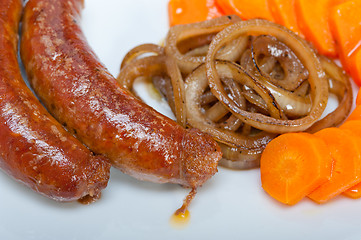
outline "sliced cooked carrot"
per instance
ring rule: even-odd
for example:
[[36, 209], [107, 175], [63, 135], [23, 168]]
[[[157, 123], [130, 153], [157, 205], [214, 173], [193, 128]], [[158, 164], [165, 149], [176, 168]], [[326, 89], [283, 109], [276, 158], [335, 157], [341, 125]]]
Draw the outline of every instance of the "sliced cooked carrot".
[[349, 58], [345, 60], [346, 69], [348, 70], [351, 76], [355, 83], [359, 86], [361, 86], [361, 47], [359, 47], [353, 52]]
[[[346, 120], [347, 121], [357, 120], [361, 120], [361, 105], [357, 105], [353, 111], [352, 111], [350, 115]], [[360, 137], [361, 139], [361, 134]]]
[[275, 21], [274, 20], [269, 9], [267, 0], [255, 0], [251, 1], [247, 0], [216, 0], [216, 3], [219, 8], [226, 14], [235, 14], [239, 16], [243, 19], [246, 20], [256, 18], [261, 18], [266, 19], [271, 21]]
[[[348, 121], [341, 125], [340, 128], [340, 129], [344, 130], [348, 130], [350, 133], [355, 135], [358, 136], [360, 142], [361, 140], [361, 119], [357, 120], [354, 120]], [[343, 194], [351, 198], [360, 198], [361, 196], [361, 183], [358, 183], [345, 191]]]
[[170, 0], [168, 6], [169, 21], [169, 25], [172, 26], [180, 24], [186, 24], [191, 23], [198, 22], [211, 19], [217, 17], [222, 16], [223, 13], [217, 8], [215, 4], [215, 0]]
[[330, 7], [339, 2], [341, 0], [319, 0], [315, 1], [305, 0], [295, 0], [295, 8], [297, 19], [298, 25], [302, 32], [305, 36], [307, 40], [311, 41], [313, 43], [320, 53], [326, 55], [330, 57], [337, 57], [335, 42], [333, 38], [329, 24], [328, 16]]
[[228, 15], [232, 14], [236, 14], [235, 10], [234, 9], [231, 4], [230, 0], [215, 0], [216, 6], [222, 11], [226, 14]]
[[303, 36], [298, 26], [295, 12], [294, 3], [295, 0], [268, 0], [268, 5], [272, 15], [275, 20], [275, 22], [284, 26], [297, 33], [298, 35]]
[[323, 184], [310, 194], [307, 196], [318, 203], [324, 203], [355, 185], [361, 181], [361, 150], [356, 137], [338, 128], [326, 128], [313, 134], [323, 139], [329, 148], [333, 159], [333, 167], [331, 179]]
[[276, 138], [269, 143], [262, 154], [260, 167], [262, 186], [269, 195], [281, 202], [290, 205], [295, 204], [321, 184], [325, 182], [330, 178], [332, 161], [328, 147], [323, 140], [311, 134], [305, 133], [286, 133]]
[[361, 0], [350, 0], [335, 6], [331, 9], [329, 19], [332, 33], [336, 41], [336, 47], [340, 54], [340, 58], [345, 68], [349, 70], [347, 62], [348, 59], [356, 49], [360, 46], [361, 42], [361, 17], [360, 13], [361, 5]]
[[356, 105], [361, 105], [361, 89], [359, 89], [356, 99]]
[[357, 119], [359, 120], [353, 120], [347, 121], [341, 125], [340, 126], [339, 128], [343, 130], [346, 129], [353, 131], [353, 133], [361, 138], [361, 119]]
[[355, 185], [348, 189], [344, 192], [343, 193], [345, 196], [356, 199], [361, 197], [361, 184], [359, 183]]

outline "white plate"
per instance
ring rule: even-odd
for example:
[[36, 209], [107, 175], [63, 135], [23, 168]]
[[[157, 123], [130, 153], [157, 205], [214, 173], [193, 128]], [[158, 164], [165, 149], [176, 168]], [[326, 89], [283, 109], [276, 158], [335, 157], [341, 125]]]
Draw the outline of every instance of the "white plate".
[[[169, 222], [170, 217], [181, 204], [187, 191], [176, 185], [147, 183], [138, 181], [115, 170], [112, 171], [108, 188], [104, 191], [101, 200], [88, 206], [84, 206], [77, 203], [59, 203], [46, 199], [14, 181], [0, 171], [0, 240], [13, 240], [34, 239], [38, 240], [95, 239], [244, 239], [361, 239], [361, 200], [352, 200], [341, 196], [323, 205], [318, 205], [307, 199], [291, 207], [284, 206], [269, 197], [261, 188], [259, 170], [241, 171], [233, 171], [220, 168], [218, 173], [200, 189], [199, 193], [190, 208], [191, 218], [189, 225], [183, 230], [174, 229]], [[166, 5], [168, 0], [85, 0], [85, 9], [83, 13], [83, 28], [90, 44], [112, 74], [117, 75], [121, 59], [129, 49], [139, 44], [148, 42], [157, 43], [166, 35], [168, 25]]]

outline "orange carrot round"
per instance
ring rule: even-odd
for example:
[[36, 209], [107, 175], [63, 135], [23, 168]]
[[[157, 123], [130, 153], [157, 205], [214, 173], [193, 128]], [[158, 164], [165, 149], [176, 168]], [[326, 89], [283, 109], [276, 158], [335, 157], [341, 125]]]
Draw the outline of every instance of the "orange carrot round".
[[361, 17], [360, 13], [361, 5], [361, 0], [349, 0], [337, 5], [332, 8], [330, 12], [330, 23], [333, 35], [337, 43], [336, 46], [340, 54], [340, 59], [345, 69], [349, 72], [356, 84], [361, 85]]
[[[361, 120], [361, 105], [356, 105], [355, 109], [351, 112], [350, 116], [346, 119], [346, 121]], [[361, 135], [360, 136], [361, 138]]]
[[315, 1], [305, 0], [295, 0], [295, 7], [298, 25], [302, 32], [305, 36], [307, 40], [311, 41], [313, 43], [320, 53], [326, 55], [330, 57], [337, 57], [335, 42], [332, 35], [328, 20], [328, 14], [330, 6], [332, 0], [319, 0]]
[[[349, 132], [349, 134], [354, 134], [358, 139], [360, 143], [361, 141], [361, 119], [357, 120], [351, 120], [346, 122], [340, 126], [340, 129], [344, 130]], [[358, 183], [345, 191], [343, 194], [348, 197], [353, 198], [360, 198], [361, 196], [361, 183]], [[361, 149], [361, 144], [360, 147]]]
[[356, 105], [361, 105], [361, 89], [359, 89], [356, 99]]
[[336, 45], [339, 52], [341, 61], [346, 69], [349, 71], [350, 67], [348, 61], [351, 56], [361, 44], [361, 17], [360, 13], [361, 5], [361, 0], [350, 0], [343, 3], [337, 5], [330, 9], [330, 17], [329, 17], [332, 33], [337, 43]]
[[[344, 123], [340, 126], [340, 129], [342, 129], [346, 131], [349, 131], [350, 134], [353, 134], [360, 139], [358, 140], [361, 141], [361, 118], [357, 120], [350, 120]], [[360, 198], [361, 196], [361, 183], [359, 183], [344, 192], [344, 196], [345, 195], [352, 198]]]
[[181, 24], [185, 24], [198, 22], [207, 20], [218, 17], [224, 14], [217, 8], [215, 4], [215, 0], [170, 0], [168, 4], [169, 24], [171, 26]]
[[351, 120], [347, 121], [341, 125], [340, 126], [339, 128], [342, 129], [346, 129], [350, 130], [357, 136], [361, 138], [361, 118], [357, 120]]
[[274, 21], [274, 20], [269, 9], [267, 0], [251, 0], [253, 1], [245, 0], [216, 0], [217, 7], [218, 6], [222, 9], [225, 14], [235, 14], [245, 20], [256, 18], [260, 18], [265, 19], [272, 21]]
[[236, 14], [234, 7], [232, 6], [230, 0], [215, 0], [215, 3], [217, 7], [227, 15], [234, 14]]
[[346, 59], [344, 65], [349, 72], [351, 76], [355, 83], [359, 86], [361, 86], [361, 46], [354, 51], [348, 59]]
[[268, 0], [268, 5], [271, 13], [276, 22], [277, 23], [282, 25], [286, 27], [303, 37], [303, 35], [300, 30], [298, 26], [295, 11], [294, 4], [295, 0]]
[[328, 147], [323, 140], [311, 134], [305, 133], [286, 133], [276, 138], [269, 143], [262, 154], [260, 167], [262, 186], [269, 195], [281, 202], [289, 205], [293, 205], [309, 194], [317, 187], [325, 182], [330, 178], [332, 161]]
[[361, 181], [361, 151], [360, 146], [356, 137], [339, 128], [326, 128], [314, 134], [314, 135], [323, 139], [326, 143], [330, 150], [333, 161], [333, 167], [331, 179], [323, 184], [310, 194], [307, 196], [318, 203], [324, 203], [335, 197]]

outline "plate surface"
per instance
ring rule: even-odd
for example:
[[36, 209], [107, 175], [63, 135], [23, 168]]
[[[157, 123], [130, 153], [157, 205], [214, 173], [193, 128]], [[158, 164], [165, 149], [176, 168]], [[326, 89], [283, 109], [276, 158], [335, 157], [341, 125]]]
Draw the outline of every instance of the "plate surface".
[[[191, 219], [187, 227], [181, 230], [172, 227], [169, 220], [174, 211], [179, 207], [188, 191], [176, 185], [165, 184], [161, 185], [138, 181], [121, 173], [116, 170], [112, 170], [108, 188], [104, 191], [101, 200], [88, 206], [84, 206], [77, 203], [59, 203], [46, 199], [14, 181], [0, 171], [0, 239], [7, 240], [33, 240], [95, 239], [248, 239], [361, 239], [361, 200], [352, 200], [341, 196], [324, 205], [318, 205], [307, 199], [292, 207], [282, 205], [270, 198], [262, 189], [258, 169], [246, 171], [234, 171], [220, 168], [218, 173], [200, 189], [196, 198], [190, 207]], [[167, 32], [167, 0], [101, 0], [85, 0], [82, 24], [89, 43], [113, 75], [117, 76], [121, 60], [127, 51], [136, 45], [149, 42], [154, 43], [160, 42]]]

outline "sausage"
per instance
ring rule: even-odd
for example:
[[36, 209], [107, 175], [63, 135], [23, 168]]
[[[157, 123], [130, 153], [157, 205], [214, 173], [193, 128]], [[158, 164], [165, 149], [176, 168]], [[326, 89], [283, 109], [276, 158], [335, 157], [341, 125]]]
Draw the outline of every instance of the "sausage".
[[52, 199], [60, 201], [71, 201], [81, 199], [97, 199], [100, 195], [101, 190], [105, 188], [109, 179], [110, 163], [103, 156], [95, 156], [47, 112], [23, 81], [17, 59], [18, 28], [22, 9], [22, 0], [1, 0], [0, 5], [0, 168], [9, 175], [41, 194]]
[[31, 83], [37, 94], [57, 120], [63, 124], [94, 152], [108, 157], [114, 166], [125, 173], [142, 180], [160, 183], [174, 183], [193, 188], [198, 187], [217, 172], [217, 165], [221, 155], [220, 148], [210, 136], [195, 129], [186, 130], [176, 123], [135, 98], [130, 93], [119, 86], [115, 79], [100, 62], [87, 43], [79, 25], [80, 13], [84, 2], [80, 0], [29, 0], [24, 10], [21, 46], [21, 56]]

